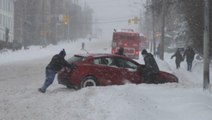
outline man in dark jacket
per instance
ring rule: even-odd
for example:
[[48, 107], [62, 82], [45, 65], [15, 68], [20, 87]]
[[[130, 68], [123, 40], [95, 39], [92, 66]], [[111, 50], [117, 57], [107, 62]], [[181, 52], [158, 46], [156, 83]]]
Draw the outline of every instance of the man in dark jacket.
[[186, 57], [187, 66], [187, 70], [190, 71], [191, 71], [192, 67], [192, 63], [194, 59], [195, 53], [193, 49], [189, 46], [188, 47], [185, 51], [183, 57], [184, 59]]
[[46, 78], [44, 83], [42, 87], [38, 89], [40, 92], [45, 93], [47, 88], [53, 83], [56, 73], [62, 69], [63, 67], [67, 67], [71, 69], [72, 67], [72, 65], [67, 62], [64, 58], [66, 55], [66, 53], [64, 49], [58, 54], [54, 55], [49, 64], [47, 65], [46, 70]]
[[176, 52], [175, 51], [174, 55], [171, 56], [171, 60], [174, 56], [175, 57], [176, 69], [180, 68], [180, 64], [183, 60], [183, 58], [179, 48], [178, 48]]
[[124, 55], [125, 56], [124, 52], [124, 48], [122, 47], [121, 47], [117, 50], [119, 51], [115, 53], [119, 55]]
[[144, 73], [144, 81], [147, 83], [154, 83], [154, 80], [156, 76], [159, 72], [159, 68], [152, 54], [147, 52], [145, 48], [142, 52], [142, 55], [144, 59], [145, 65], [145, 67], [143, 71]]

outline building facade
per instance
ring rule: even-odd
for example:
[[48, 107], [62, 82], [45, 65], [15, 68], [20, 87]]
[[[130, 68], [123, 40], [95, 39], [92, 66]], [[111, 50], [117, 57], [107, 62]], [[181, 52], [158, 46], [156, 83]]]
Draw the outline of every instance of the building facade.
[[8, 30], [8, 35], [9, 33], [8, 41], [6, 42], [13, 42], [14, 36], [14, 31], [13, 33], [14, 29], [14, 0], [0, 0], [0, 41], [6, 41], [6, 30]]

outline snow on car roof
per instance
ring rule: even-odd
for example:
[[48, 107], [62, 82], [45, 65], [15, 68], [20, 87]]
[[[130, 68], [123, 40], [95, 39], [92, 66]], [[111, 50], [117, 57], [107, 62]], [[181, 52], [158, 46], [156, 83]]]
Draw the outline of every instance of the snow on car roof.
[[122, 57], [127, 59], [131, 59], [126, 56], [114, 54], [104, 53], [86, 53], [84, 54], [75, 54], [75, 56], [88, 57], [114, 57], [112, 56]]
[[104, 53], [88, 53], [86, 54], [76, 54], [76, 56], [77, 56], [90, 57], [88, 56], [92, 57], [90, 56], [94, 57], [98, 57], [109, 56], [116, 56], [116, 54], [112, 54]]

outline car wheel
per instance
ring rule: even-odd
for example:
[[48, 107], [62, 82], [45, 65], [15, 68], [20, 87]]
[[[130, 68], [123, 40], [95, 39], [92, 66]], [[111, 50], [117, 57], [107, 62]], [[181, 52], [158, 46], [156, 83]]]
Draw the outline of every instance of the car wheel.
[[91, 76], [87, 76], [89, 77], [85, 77], [82, 81], [81, 84], [81, 88], [93, 86], [97, 86], [97, 83], [95, 78]]
[[72, 89], [72, 86], [68, 85], [65, 86], [69, 89]]

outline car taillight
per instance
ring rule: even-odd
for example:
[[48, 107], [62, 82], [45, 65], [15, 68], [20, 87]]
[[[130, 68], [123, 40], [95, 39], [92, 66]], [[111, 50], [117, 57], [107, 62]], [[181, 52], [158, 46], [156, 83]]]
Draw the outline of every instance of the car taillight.
[[124, 42], [124, 46], [127, 46], [129, 44], [125, 43]]
[[112, 50], [112, 54], [115, 54], [115, 50]]

